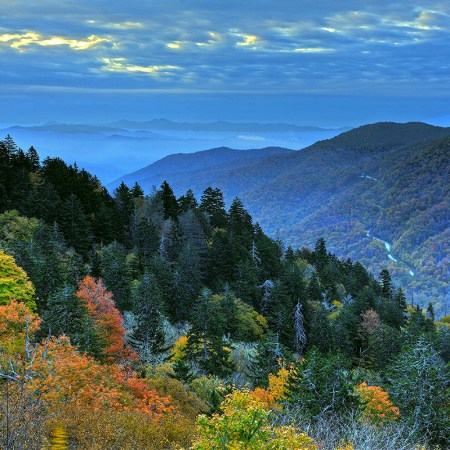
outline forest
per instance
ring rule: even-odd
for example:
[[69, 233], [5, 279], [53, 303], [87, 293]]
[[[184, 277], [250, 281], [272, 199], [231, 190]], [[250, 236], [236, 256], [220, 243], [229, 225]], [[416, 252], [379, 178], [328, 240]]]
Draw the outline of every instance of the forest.
[[8, 135], [0, 144], [0, 447], [4, 449], [200, 449], [432, 450], [450, 448], [450, 315], [436, 320], [431, 297], [425, 309], [408, 302], [402, 289], [396, 288], [386, 267], [373, 275], [360, 262], [336, 257], [321, 237], [312, 249], [286, 247], [281, 240], [269, 238], [236, 197], [227, 209], [222, 191], [213, 185], [200, 193], [189, 190], [177, 198], [167, 181], [146, 196], [140, 186], [121, 183], [111, 195], [95, 176], [56, 157], [41, 161], [34, 147], [23, 152]]

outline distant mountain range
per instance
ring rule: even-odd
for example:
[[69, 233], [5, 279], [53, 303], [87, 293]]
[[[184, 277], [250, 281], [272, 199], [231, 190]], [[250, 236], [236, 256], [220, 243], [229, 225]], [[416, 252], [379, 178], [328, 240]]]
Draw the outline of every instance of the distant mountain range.
[[191, 187], [199, 196], [207, 186], [220, 187], [229, 203], [235, 195], [240, 197], [254, 218], [270, 233], [279, 235], [286, 243], [296, 246], [312, 246], [319, 236], [325, 237], [329, 249], [341, 256], [359, 260], [376, 273], [384, 267], [390, 269], [396, 281], [407, 289], [408, 299], [423, 304], [432, 301], [443, 314], [450, 305], [449, 277], [450, 273], [450, 128], [437, 127], [421, 123], [378, 123], [360, 127], [330, 139], [318, 142], [300, 151], [291, 151], [281, 148], [242, 151], [221, 148], [185, 155], [172, 155], [115, 181], [111, 189], [123, 180], [130, 185], [138, 181], [147, 192], [166, 178], [179, 196]]
[[214, 147], [225, 146], [243, 150], [256, 147], [276, 147], [298, 148], [307, 146], [321, 139], [329, 138], [338, 135], [342, 130], [284, 124], [235, 123], [227, 122], [197, 123], [180, 123], [162, 119], [156, 119], [148, 121], [138, 122], [124, 120], [107, 124], [73, 124], [50, 122], [40, 125], [13, 125], [0, 129], [0, 139], [10, 134], [19, 146], [26, 149], [32, 145], [36, 148], [42, 156], [60, 157], [69, 162], [74, 162], [94, 173], [105, 183], [110, 182], [124, 173], [133, 171], [172, 153], [189, 153]]
[[187, 131], [208, 132], [212, 131], [219, 132], [255, 132], [259, 133], [276, 132], [287, 132], [291, 131], [300, 132], [342, 131], [350, 129], [348, 128], [330, 129], [312, 126], [301, 126], [292, 124], [280, 123], [239, 123], [223, 121], [218, 121], [206, 123], [198, 122], [176, 122], [165, 119], [154, 119], [149, 121], [139, 122], [124, 120], [117, 121], [109, 124], [110, 126], [131, 129], [170, 131]]

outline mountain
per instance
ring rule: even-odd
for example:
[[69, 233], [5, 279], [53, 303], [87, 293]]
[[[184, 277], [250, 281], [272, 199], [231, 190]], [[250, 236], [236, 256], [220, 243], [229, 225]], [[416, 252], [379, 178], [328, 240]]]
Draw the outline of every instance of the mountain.
[[287, 132], [291, 131], [300, 132], [313, 132], [336, 131], [343, 131], [344, 128], [336, 130], [313, 126], [301, 126], [293, 124], [279, 123], [241, 123], [222, 121], [217, 121], [208, 123], [196, 122], [176, 122], [165, 119], [154, 119], [149, 121], [139, 122], [124, 120], [117, 121], [109, 124], [107, 126], [124, 128], [129, 129], [139, 129], [167, 131], [186, 131], [209, 132], [213, 131], [218, 132], [255, 132], [259, 133], [276, 132]]
[[[152, 172], [152, 183], [158, 185], [165, 178], [180, 196], [189, 186], [199, 195], [209, 185], [221, 188], [228, 203], [235, 196], [239, 196], [255, 219], [273, 235], [278, 234], [286, 242], [296, 247], [312, 246], [318, 237], [322, 236], [326, 239], [329, 250], [341, 256], [359, 260], [377, 274], [384, 267], [391, 271], [396, 282], [406, 288], [409, 300], [425, 304], [432, 300], [443, 313], [449, 305], [449, 254], [450, 230], [449, 226], [450, 186], [449, 179], [450, 129], [419, 123], [378, 123], [360, 127], [330, 139], [318, 142], [300, 151], [285, 152], [239, 165], [217, 165], [180, 172], [179, 168], [158, 178], [157, 172]], [[140, 181], [148, 192], [150, 186], [144, 180], [132, 174], [124, 178], [127, 182]], [[181, 167], [191, 167], [187, 159]]]
[[109, 184], [108, 187], [111, 190], [118, 186], [122, 181], [128, 184], [133, 184], [137, 182], [142, 186], [145, 191], [150, 192], [154, 185], [159, 186], [164, 179], [170, 178], [172, 183], [177, 185], [177, 190], [181, 191], [189, 188], [189, 182], [199, 174], [203, 177], [214, 182], [215, 177], [232, 169], [240, 169], [254, 164], [258, 161], [271, 156], [294, 152], [293, 150], [277, 147], [269, 147], [260, 149], [248, 150], [239, 150], [226, 147], [213, 148], [214, 149], [186, 154], [180, 153], [167, 156], [137, 171], [122, 177]]
[[96, 174], [103, 183], [109, 183], [124, 173], [131, 172], [171, 154], [197, 152], [205, 149], [223, 146], [244, 150], [256, 147], [276, 147], [297, 148], [309, 145], [320, 139], [330, 138], [339, 134], [340, 130], [284, 124], [231, 123], [225, 122], [201, 123], [178, 123], [163, 119], [156, 119], [143, 122], [136, 122], [124, 120], [109, 124], [73, 124], [50, 122], [40, 125], [10, 125], [0, 129], [0, 138], [11, 135], [19, 146], [26, 149], [33, 145], [42, 157], [59, 157], [70, 162], [77, 162], [78, 166], [83, 167]]

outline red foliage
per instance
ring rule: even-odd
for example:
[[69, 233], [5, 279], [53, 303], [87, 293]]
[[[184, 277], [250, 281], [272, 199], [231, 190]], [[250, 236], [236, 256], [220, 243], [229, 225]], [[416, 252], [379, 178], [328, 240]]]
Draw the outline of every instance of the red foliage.
[[102, 355], [106, 361], [111, 361], [123, 358], [132, 354], [131, 350], [125, 347], [125, 334], [122, 315], [116, 307], [113, 298], [112, 293], [106, 290], [101, 279], [96, 280], [88, 275], [79, 284], [77, 296], [85, 302], [89, 313], [102, 340], [105, 344]]

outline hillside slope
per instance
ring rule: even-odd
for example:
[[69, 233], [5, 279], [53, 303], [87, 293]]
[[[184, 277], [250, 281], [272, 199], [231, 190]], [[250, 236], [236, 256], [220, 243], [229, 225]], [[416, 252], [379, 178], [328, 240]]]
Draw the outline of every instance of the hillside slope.
[[133, 184], [137, 182], [143, 187], [145, 191], [149, 192], [154, 185], [159, 186], [164, 179], [177, 180], [179, 185], [178, 190], [189, 187], [189, 180], [195, 179], [201, 171], [205, 171], [209, 179], [213, 173], [226, 171], [242, 168], [253, 164], [260, 160], [271, 156], [288, 153], [293, 153], [293, 150], [277, 147], [269, 147], [260, 149], [246, 150], [238, 150], [225, 147], [221, 147], [192, 153], [178, 153], [167, 156], [137, 171], [119, 178], [108, 185], [108, 189], [113, 189], [119, 185], [122, 181], [128, 184]]
[[[216, 186], [223, 190], [227, 202], [235, 196], [241, 197], [252, 215], [274, 236], [277, 232], [284, 241], [297, 247], [313, 245], [318, 237], [324, 236], [331, 251], [341, 256], [359, 259], [375, 272], [385, 267], [391, 270], [396, 281], [407, 289], [408, 299], [425, 304], [431, 299], [443, 313], [449, 304], [449, 229], [450, 129], [419, 123], [377, 123], [355, 129], [328, 140], [321, 141], [301, 151], [285, 153], [240, 165], [223, 164], [211, 169], [163, 174], [178, 195], [190, 187], [198, 194], [209, 185]], [[153, 185], [163, 180], [155, 176]]]

